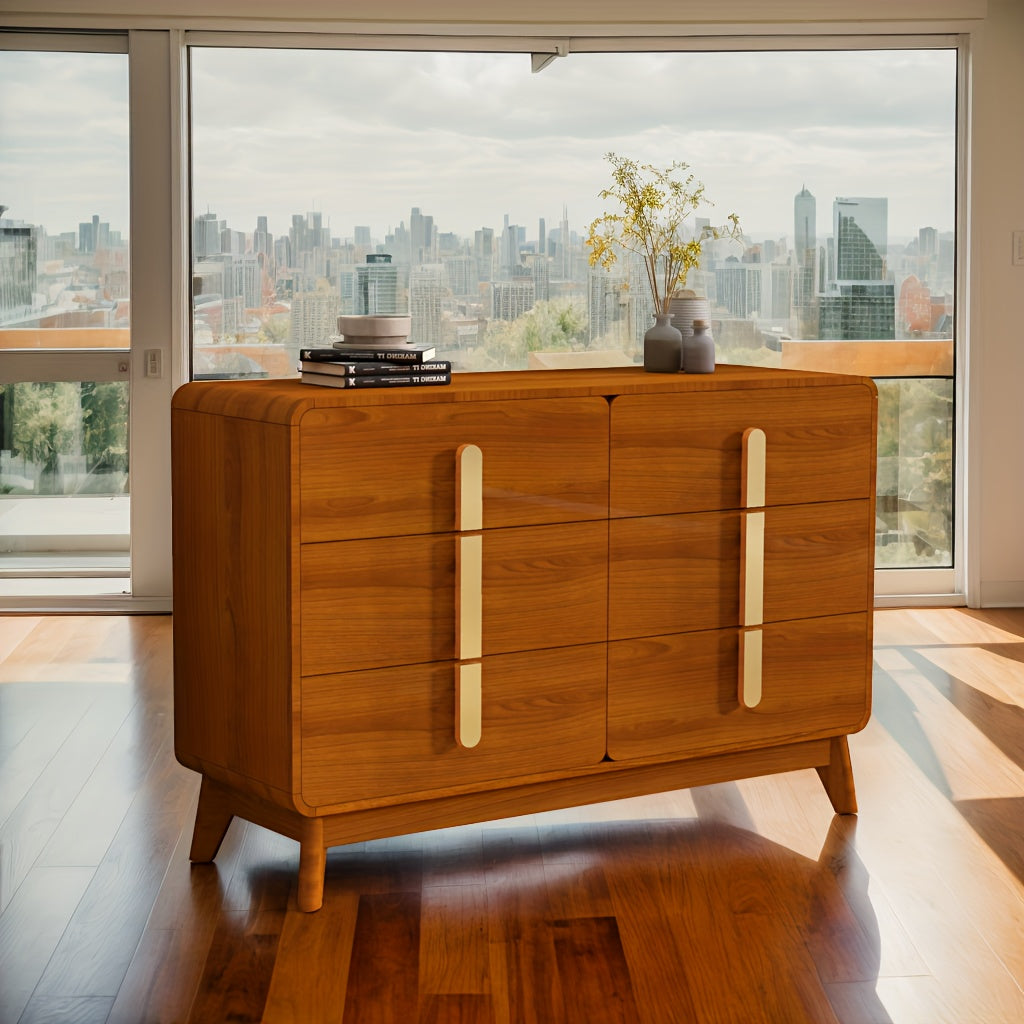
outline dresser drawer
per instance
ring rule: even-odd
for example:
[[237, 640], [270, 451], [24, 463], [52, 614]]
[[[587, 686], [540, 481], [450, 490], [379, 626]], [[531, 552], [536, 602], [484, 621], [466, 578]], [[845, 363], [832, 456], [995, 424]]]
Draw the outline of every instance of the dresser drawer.
[[875, 395], [866, 384], [844, 386], [688, 394], [684, 397], [668, 394], [618, 396], [611, 407], [610, 506], [612, 517], [740, 508], [743, 431], [759, 427], [766, 435], [766, 505], [867, 498], [872, 492], [874, 448]]
[[[609, 637], [613, 639], [740, 625], [741, 532], [744, 513], [735, 511], [621, 519], [610, 523], [609, 594]], [[869, 607], [872, 597], [872, 514], [868, 500], [774, 507], [764, 510], [763, 619], [769, 621], [861, 611]]]
[[865, 726], [870, 706], [870, 612], [766, 625], [763, 630], [763, 697], [754, 709], [743, 708], [738, 699], [738, 630], [721, 630], [619, 641], [609, 645], [608, 722], [608, 753], [615, 760], [668, 755], [692, 757], [854, 732]]
[[461, 444], [478, 445], [483, 455], [483, 528], [603, 519], [607, 516], [608, 445], [608, 402], [603, 398], [589, 397], [490, 402], [312, 409], [302, 416], [299, 433], [301, 477], [300, 504], [301, 539], [305, 542], [449, 532], [455, 529], [456, 453]]
[[606, 645], [598, 644], [484, 658], [482, 670], [481, 742], [469, 750], [455, 744], [454, 663], [407, 666], [303, 679], [301, 710], [301, 789], [305, 802], [318, 806], [425, 791], [595, 764], [604, 756], [606, 663]]
[[[445, 534], [303, 545], [301, 552], [301, 662], [303, 675], [452, 659], [455, 655], [456, 559], [457, 534]], [[608, 523], [604, 521], [483, 531], [482, 538], [482, 654], [601, 642], [606, 637]]]

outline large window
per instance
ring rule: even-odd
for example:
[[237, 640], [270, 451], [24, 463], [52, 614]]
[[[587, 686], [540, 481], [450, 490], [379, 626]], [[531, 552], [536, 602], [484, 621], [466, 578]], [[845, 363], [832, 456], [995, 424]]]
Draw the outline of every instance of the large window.
[[880, 381], [878, 566], [950, 567], [954, 553], [954, 374], [957, 50], [939, 39], [917, 47], [832, 50], [570, 53], [533, 74], [528, 53], [441, 52], [201, 47], [191, 48], [193, 377], [293, 376], [299, 348], [327, 342], [341, 313], [409, 312], [416, 340], [431, 343], [461, 371], [634, 362], [652, 309], [640, 269], [623, 259], [612, 273], [590, 265], [585, 239], [609, 180], [608, 152], [663, 166], [682, 159], [705, 185], [715, 221], [737, 212], [744, 239], [712, 243], [687, 285], [708, 302], [719, 361], [865, 373]]
[[35, 593], [38, 579], [100, 577], [113, 583], [77, 584], [77, 592], [122, 591], [129, 572], [128, 400], [129, 396], [129, 91], [126, 36], [0, 36], [0, 265], [0, 595]]

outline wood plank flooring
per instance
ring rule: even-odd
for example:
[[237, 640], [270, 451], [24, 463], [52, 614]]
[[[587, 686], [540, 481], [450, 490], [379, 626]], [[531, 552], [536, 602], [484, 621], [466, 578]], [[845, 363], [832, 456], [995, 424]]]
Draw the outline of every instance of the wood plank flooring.
[[295, 1021], [299, 1024], [648, 1024], [1020, 1024], [1024, 1019], [1024, 610], [884, 610], [877, 613], [873, 721], [850, 742], [861, 813], [835, 817], [813, 770], [354, 845], [329, 852], [324, 908], [311, 916], [296, 911], [297, 844], [236, 819], [215, 864], [190, 867], [187, 856], [199, 780], [172, 757], [170, 617], [0, 617], [0, 1024]]

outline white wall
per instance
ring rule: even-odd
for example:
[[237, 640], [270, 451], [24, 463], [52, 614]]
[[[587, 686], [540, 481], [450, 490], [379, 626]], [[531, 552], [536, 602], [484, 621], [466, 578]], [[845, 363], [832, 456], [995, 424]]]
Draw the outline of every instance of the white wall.
[[980, 605], [1024, 604], [1024, 266], [1011, 265], [1012, 231], [1024, 229], [1024, 4], [1019, 0], [989, 0], [988, 14], [976, 48], [973, 106], [971, 265], [969, 296], [971, 323], [969, 443], [970, 499], [968, 507], [968, 548], [972, 603]]
[[970, 32], [973, 58], [972, 137], [968, 166], [969, 230], [966, 323], [969, 327], [967, 440], [969, 473], [967, 563], [970, 604], [1024, 604], [1024, 266], [1011, 265], [1012, 231], [1024, 229], [1024, 0], [703, 0], [636, 0], [627, 8], [618, 0], [514, 0], [507, 7], [485, 0], [331, 0], [153, 0], [143, 5], [134, 0], [0, 0], [5, 24], [45, 27], [97, 26], [147, 28], [222, 28], [334, 30], [380, 26], [382, 30], [426, 28], [453, 34], [484, 29], [495, 34], [570, 34], [573, 29], [632, 35], [662, 24], [665, 31], [737, 31], [742, 28], [793, 33], [808, 31], [812, 23], [840, 32], [890, 28]]

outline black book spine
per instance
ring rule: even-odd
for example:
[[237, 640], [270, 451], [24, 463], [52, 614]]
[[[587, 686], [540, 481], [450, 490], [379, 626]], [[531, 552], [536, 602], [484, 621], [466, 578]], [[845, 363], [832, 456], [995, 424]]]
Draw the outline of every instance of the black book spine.
[[339, 361], [339, 351], [331, 346], [330, 348], [312, 348], [300, 349], [299, 355], [300, 361], [331, 362], [335, 362]]
[[398, 363], [364, 362], [349, 362], [306, 360], [300, 363], [300, 371], [304, 372], [327, 373], [338, 376], [356, 376], [375, 375], [380, 376], [406, 374], [410, 372], [425, 373], [451, 372], [451, 363], [447, 360], [436, 360], [413, 365]]
[[423, 373], [410, 372], [405, 374], [341, 376], [306, 372], [301, 376], [304, 382], [346, 388], [379, 388], [413, 386], [446, 385], [451, 383], [451, 372]]

